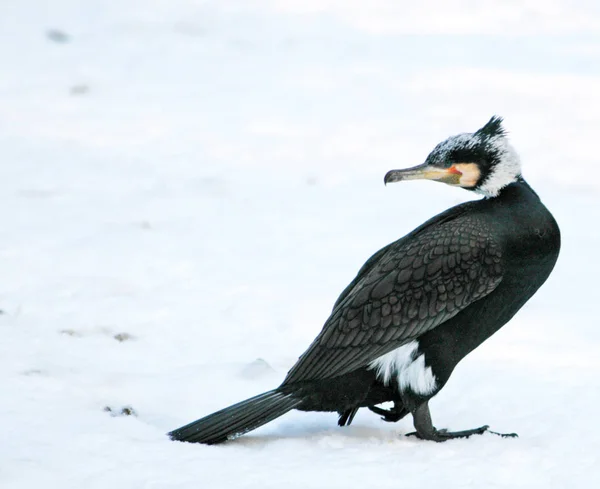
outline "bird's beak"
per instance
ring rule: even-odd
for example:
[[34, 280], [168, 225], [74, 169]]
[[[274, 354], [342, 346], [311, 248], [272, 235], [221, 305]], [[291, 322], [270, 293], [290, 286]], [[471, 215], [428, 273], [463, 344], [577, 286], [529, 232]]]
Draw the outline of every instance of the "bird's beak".
[[462, 174], [455, 166], [448, 168], [440, 168], [426, 164], [422, 164], [411, 168], [399, 170], [392, 170], [387, 173], [384, 178], [384, 184], [408, 180], [426, 179], [441, 182], [452, 185], [459, 185]]

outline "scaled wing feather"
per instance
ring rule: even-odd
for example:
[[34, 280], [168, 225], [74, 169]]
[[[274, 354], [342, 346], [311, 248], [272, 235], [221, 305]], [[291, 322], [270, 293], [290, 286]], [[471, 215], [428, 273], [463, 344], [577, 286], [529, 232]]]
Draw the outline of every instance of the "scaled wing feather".
[[454, 218], [423, 227], [377, 252], [363, 267], [355, 279], [343, 292], [319, 335], [290, 371], [283, 384], [295, 382], [335, 377], [365, 366], [380, 356], [414, 339], [451, 318], [472, 303], [486, 296], [496, 288], [502, 279], [503, 268], [500, 247], [494, 242], [488, 229], [481, 223], [464, 214]]

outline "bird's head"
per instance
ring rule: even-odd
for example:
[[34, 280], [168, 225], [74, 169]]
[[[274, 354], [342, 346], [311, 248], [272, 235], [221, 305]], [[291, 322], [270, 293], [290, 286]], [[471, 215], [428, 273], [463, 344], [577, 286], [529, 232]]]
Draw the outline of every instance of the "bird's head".
[[426, 159], [425, 163], [415, 167], [402, 170], [393, 170], [387, 173], [384, 180], [385, 184], [404, 180], [425, 179], [443, 182], [450, 185], [457, 186], [483, 194], [489, 197], [496, 196], [502, 188], [516, 181], [521, 176], [521, 169], [519, 157], [508, 141], [505, 131], [502, 126], [502, 118], [494, 115], [483, 127], [473, 133], [465, 133], [450, 137], [436, 146]]

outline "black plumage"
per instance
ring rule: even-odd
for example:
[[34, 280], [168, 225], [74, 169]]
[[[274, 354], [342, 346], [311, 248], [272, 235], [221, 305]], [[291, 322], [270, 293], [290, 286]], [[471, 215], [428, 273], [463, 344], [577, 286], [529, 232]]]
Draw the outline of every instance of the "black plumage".
[[[508, 142], [500, 118], [495, 117], [476, 133], [454, 136], [437, 146], [422, 165], [406, 170], [395, 170], [386, 174], [386, 183], [423, 177], [483, 193], [487, 198], [458, 205], [434, 217], [406, 236], [375, 253], [341, 294], [321, 332], [289, 372], [281, 387], [208, 416], [169, 433], [173, 439], [201, 443], [219, 443], [262, 425], [292, 409], [339, 412], [339, 425], [350, 424], [358, 409], [366, 406], [389, 421], [397, 421], [410, 412], [413, 416], [417, 436], [437, 441], [483, 433], [488, 427], [456, 432], [434, 429], [427, 402], [442, 389], [458, 362], [506, 323], [543, 284], [554, 267], [560, 247], [560, 233], [555, 220], [521, 175], [518, 157]], [[395, 404], [391, 410], [385, 410], [376, 406], [389, 400]]]

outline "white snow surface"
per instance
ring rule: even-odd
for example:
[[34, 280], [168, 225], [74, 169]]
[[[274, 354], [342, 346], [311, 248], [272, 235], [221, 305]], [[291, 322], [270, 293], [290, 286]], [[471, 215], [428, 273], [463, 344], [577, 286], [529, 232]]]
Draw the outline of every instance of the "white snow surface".
[[[591, 488], [600, 483], [598, 265], [600, 206], [598, 139], [600, 132], [600, 9], [595, 1], [443, 2], [274, 0], [200, 1], [3, 0], [0, 5], [0, 333], [0, 487], [12, 489], [262, 488]], [[517, 440], [488, 435], [437, 444], [403, 436], [413, 430], [410, 418], [391, 425], [362, 409], [349, 428], [337, 428], [335, 413], [292, 413], [221, 447], [171, 442], [164, 433], [222, 407], [275, 387], [320, 329], [339, 293], [371, 254], [445, 208], [476, 196], [462, 190], [426, 181], [383, 186], [386, 171], [416, 165], [446, 136], [479, 129], [493, 114], [501, 115], [523, 162], [523, 173], [555, 216], [563, 231], [563, 250], [553, 276], [512, 321], [459, 365], [449, 383], [430, 404], [437, 428], [463, 429], [489, 424], [494, 431], [520, 433]], [[110, 416], [125, 406], [131, 406], [138, 416]]]

